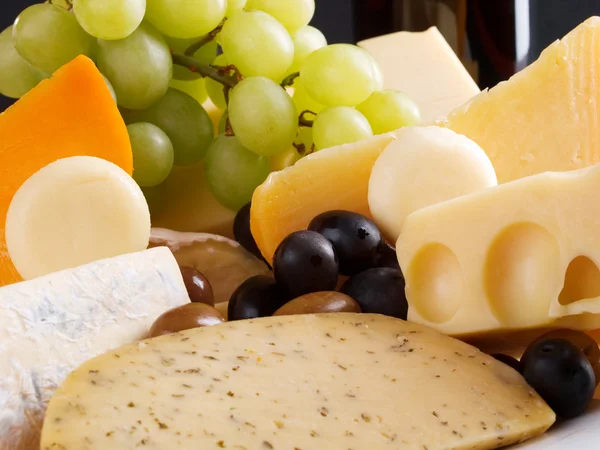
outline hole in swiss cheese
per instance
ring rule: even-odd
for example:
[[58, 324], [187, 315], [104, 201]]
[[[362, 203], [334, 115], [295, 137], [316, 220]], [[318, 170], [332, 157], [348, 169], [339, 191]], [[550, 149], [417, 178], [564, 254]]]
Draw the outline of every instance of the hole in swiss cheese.
[[559, 295], [559, 302], [563, 305], [567, 305], [585, 299], [600, 297], [600, 271], [595, 263], [590, 259], [584, 256], [578, 256], [570, 262], [565, 275], [564, 287]]

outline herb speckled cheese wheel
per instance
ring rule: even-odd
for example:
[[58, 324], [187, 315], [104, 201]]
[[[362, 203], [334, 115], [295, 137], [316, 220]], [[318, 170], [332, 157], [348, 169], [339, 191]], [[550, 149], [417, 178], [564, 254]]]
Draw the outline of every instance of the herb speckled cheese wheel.
[[516, 371], [464, 343], [416, 324], [378, 315], [341, 313], [335, 314], [287, 316], [240, 321], [169, 335], [120, 348], [85, 363], [71, 374], [50, 402], [42, 435], [41, 450], [106, 450], [143, 448], [147, 450], [246, 449], [426, 449], [490, 449], [521, 441], [545, 431], [555, 421], [555, 415]]

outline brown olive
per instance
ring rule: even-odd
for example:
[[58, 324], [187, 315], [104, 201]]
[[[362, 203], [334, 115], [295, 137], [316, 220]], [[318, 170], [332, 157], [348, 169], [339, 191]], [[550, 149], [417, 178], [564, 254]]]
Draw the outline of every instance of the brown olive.
[[185, 266], [181, 266], [180, 268], [187, 291], [191, 301], [195, 303], [203, 303], [214, 307], [214, 293], [211, 284], [205, 276], [193, 267]]
[[333, 291], [323, 291], [307, 294], [299, 297], [287, 303], [276, 311], [273, 315], [276, 316], [306, 314], [330, 313], [343, 312], [361, 313], [361, 309], [357, 302], [347, 295]]
[[216, 309], [209, 305], [202, 303], [189, 303], [182, 306], [169, 310], [157, 318], [151, 328], [150, 333], [150, 337], [154, 337], [200, 327], [211, 326], [223, 323], [225, 320], [221, 314]]
[[582, 351], [590, 363], [594, 372], [596, 380], [596, 384], [600, 384], [600, 350], [598, 344], [594, 339], [584, 332], [566, 329], [557, 329], [544, 334], [537, 338], [529, 347], [542, 340], [553, 339], [563, 339], [569, 341]]

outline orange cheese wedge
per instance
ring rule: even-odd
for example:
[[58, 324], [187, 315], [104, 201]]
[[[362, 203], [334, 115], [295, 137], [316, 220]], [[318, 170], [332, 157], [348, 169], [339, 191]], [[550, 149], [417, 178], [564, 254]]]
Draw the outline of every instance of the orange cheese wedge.
[[251, 231], [261, 252], [267, 261], [271, 261], [277, 247], [288, 234], [306, 228], [312, 219], [320, 213], [338, 209], [347, 210], [370, 216], [368, 201], [368, 186], [372, 168], [379, 155], [395, 138], [395, 133], [388, 133], [369, 138], [358, 142], [325, 149], [301, 159], [293, 166], [278, 172], [273, 172], [265, 182], [255, 190], [252, 200], [251, 215]]
[[133, 168], [132, 154], [126, 127], [114, 102], [102, 76], [91, 60], [81, 55], [57, 71], [52, 78], [43, 81], [0, 116], [0, 286], [17, 282], [22, 280], [12, 263], [6, 249], [5, 228], [6, 214], [13, 196], [20, 186], [33, 174], [46, 165], [59, 159], [74, 156], [93, 156], [103, 158], [117, 164], [131, 175]]

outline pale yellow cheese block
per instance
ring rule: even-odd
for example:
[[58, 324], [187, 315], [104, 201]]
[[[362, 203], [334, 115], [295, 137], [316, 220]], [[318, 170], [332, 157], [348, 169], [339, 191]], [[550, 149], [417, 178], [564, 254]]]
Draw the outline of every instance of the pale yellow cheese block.
[[576, 171], [540, 174], [447, 201], [415, 212], [407, 218], [396, 246], [399, 261], [405, 277], [410, 320], [426, 324], [448, 334], [455, 335], [560, 326], [585, 330], [598, 328], [600, 324], [600, 201], [600, 165]]
[[546, 171], [566, 171], [586, 167], [600, 161], [600, 64], [600, 18], [592, 17], [579, 26], [560, 41], [556, 41], [543, 51], [538, 60], [505, 82], [479, 95], [453, 112], [441, 124], [474, 140], [486, 151], [494, 166], [500, 183], [506, 182]]
[[395, 138], [395, 132], [379, 135], [351, 144], [347, 144], [322, 150], [305, 157], [292, 166], [281, 171], [271, 173], [265, 182], [255, 190], [252, 200], [251, 217], [251, 231], [261, 252], [267, 261], [271, 261], [274, 252], [283, 239], [292, 232], [305, 229], [313, 218], [319, 214], [330, 210], [341, 209], [369, 215], [368, 194], [369, 179], [373, 165], [381, 153]]
[[[152, 226], [186, 232], [201, 232], [218, 234], [233, 238], [232, 225], [236, 212], [221, 205], [213, 195], [208, 186], [204, 176], [203, 162], [188, 166], [175, 167], [161, 188], [164, 189], [160, 210], [152, 216]], [[216, 137], [218, 133], [218, 126], [222, 113], [209, 99], [203, 105], [213, 123]]]
[[344, 314], [275, 317], [235, 322], [174, 334], [117, 349], [84, 364], [70, 375], [50, 402], [42, 435], [41, 450], [105, 450], [144, 448], [150, 450], [190, 450], [215, 448], [244, 449], [323, 449], [334, 450], [361, 449], [491, 449], [521, 441], [544, 432], [555, 421], [555, 415], [516, 371], [462, 342], [437, 333], [419, 325], [384, 316]]
[[220, 204], [213, 195], [209, 188], [204, 175], [203, 162], [188, 166], [174, 167], [172, 172], [164, 183], [165, 197], [163, 207], [157, 214], [152, 216], [152, 226], [186, 232], [203, 232], [217, 234], [233, 238], [233, 223], [236, 213]]
[[395, 89], [406, 93], [416, 102], [420, 109], [423, 122], [428, 123], [447, 114], [480, 92], [478, 87], [442, 35], [435, 26], [423, 32], [399, 32], [359, 42], [358, 45], [365, 49], [375, 58], [382, 70], [386, 89]]

